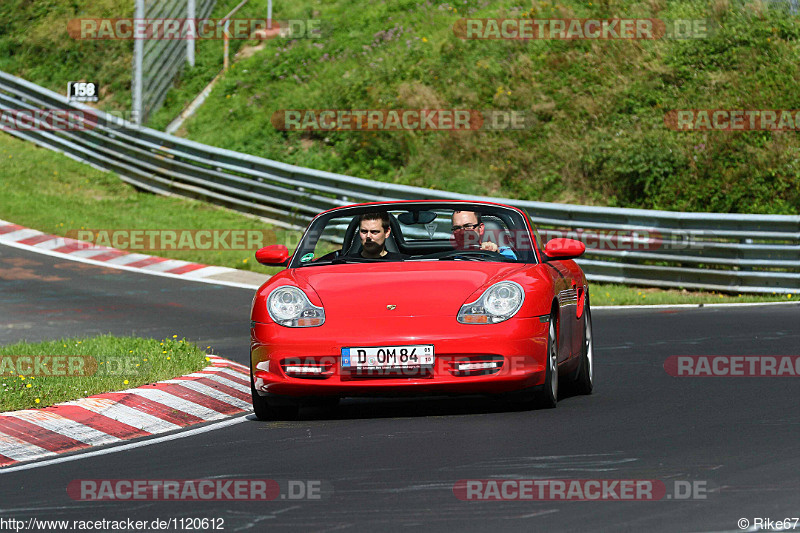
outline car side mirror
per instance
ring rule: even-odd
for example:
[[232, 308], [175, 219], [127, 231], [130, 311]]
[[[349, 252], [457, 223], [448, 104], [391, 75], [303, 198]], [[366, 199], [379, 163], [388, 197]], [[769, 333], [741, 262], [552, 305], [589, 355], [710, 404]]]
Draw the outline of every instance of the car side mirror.
[[554, 238], [547, 242], [543, 253], [550, 259], [559, 260], [565, 260], [577, 258], [585, 252], [586, 248], [584, 243], [573, 239], [563, 238]]
[[257, 261], [261, 264], [275, 266], [284, 266], [288, 265], [289, 251], [285, 245], [270, 245], [256, 251], [255, 256]]

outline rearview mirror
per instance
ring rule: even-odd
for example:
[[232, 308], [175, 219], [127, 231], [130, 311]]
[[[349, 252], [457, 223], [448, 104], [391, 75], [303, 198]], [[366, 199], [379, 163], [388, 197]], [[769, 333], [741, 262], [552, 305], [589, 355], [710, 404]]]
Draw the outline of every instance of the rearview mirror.
[[256, 251], [255, 256], [258, 262], [265, 265], [280, 266], [285, 266], [288, 264], [289, 254], [287, 247], [284, 245], [270, 245]]
[[554, 238], [547, 242], [544, 251], [545, 255], [550, 259], [566, 260], [576, 258], [580, 256], [585, 252], [586, 248], [584, 243], [573, 239], [563, 238]]
[[428, 224], [432, 222], [436, 219], [437, 215], [435, 212], [429, 211], [410, 211], [399, 214], [397, 217], [400, 222], [405, 225], [424, 224]]

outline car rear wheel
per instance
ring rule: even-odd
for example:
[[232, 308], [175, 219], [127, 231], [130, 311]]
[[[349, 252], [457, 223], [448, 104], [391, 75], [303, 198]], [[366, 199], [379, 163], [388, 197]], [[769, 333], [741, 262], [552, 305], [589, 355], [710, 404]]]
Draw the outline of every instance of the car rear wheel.
[[545, 381], [538, 395], [537, 402], [541, 408], [556, 408], [558, 397], [558, 381], [559, 381], [557, 360], [558, 356], [558, 320], [557, 315], [551, 316], [547, 345], [547, 363]]
[[299, 405], [274, 406], [269, 403], [267, 399], [259, 395], [255, 389], [253, 377], [251, 372], [251, 391], [253, 410], [255, 415], [258, 419], [263, 421], [272, 420], [293, 420], [299, 417]]
[[575, 384], [575, 391], [579, 394], [587, 395], [592, 393], [593, 387], [593, 347], [592, 328], [591, 313], [587, 302], [585, 311], [583, 347], [578, 374]]

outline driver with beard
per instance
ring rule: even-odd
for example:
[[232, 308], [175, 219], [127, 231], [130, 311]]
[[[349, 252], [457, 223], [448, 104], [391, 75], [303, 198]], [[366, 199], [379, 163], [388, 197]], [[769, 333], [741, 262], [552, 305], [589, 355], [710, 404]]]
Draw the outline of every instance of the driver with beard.
[[362, 249], [358, 255], [363, 258], [393, 260], [402, 260], [408, 257], [404, 254], [386, 251], [385, 243], [391, 232], [389, 216], [387, 212], [382, 211], [380, 212], [366, 213], [359, 216], [359, 234], [362, 245]]
[[511, 248], [506, 246], [499, 246], [495, 243], [491, 241], [481, 242], [485, 229], [480, 213], [469, 211], [454, 211], [452, 218], [452, 231], [453, 241], [457, 249], [467, 250], [471, 248], [495, 252], [497, 252], [506, 257], [516, 260], [517, 256]]

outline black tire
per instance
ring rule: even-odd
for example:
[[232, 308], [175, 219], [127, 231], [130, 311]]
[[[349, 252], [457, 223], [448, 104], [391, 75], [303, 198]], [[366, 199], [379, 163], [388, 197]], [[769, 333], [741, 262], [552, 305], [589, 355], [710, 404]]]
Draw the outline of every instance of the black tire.
[[276, 420], [294, 420], [298, 418], [299, 414], [299, 405], [294, 405], [280, 406], [270, 405], [267, 399], [259, 395], [255, 389], [253, 376], [251, 371], [251, 391], [253, 410], [255, 415], [258, 419], [263, 421]]
[[548, 332], [547, 355], [547, 363], [545, 381], [537, 395], [536, 400], [538, 407], [547, 409], [556, 407], [558, 399], [558, 381], [559, 381], [557, 360], [558, 352], [558, 317], [556, 313], [551, 318]]
[[577, 394], [588, 395], [592, 393], [593, 389], [593, 366], [594, 362], [593, 353], [593, 340], [591, 316], [588, 300], [587, 300], [584, 313], [585, 315], [584, 326], [583, 347], [577, 377], [574, 383], [574, 389]]
[[334, 397], [330, 398], [325, 398], [321, 400], [319, 404], [322, 408], [327, 409], [336, 409], [339, 405], [340, 401], [340, 397]]

